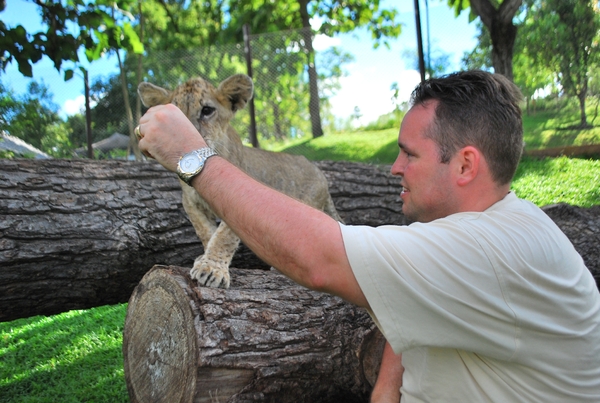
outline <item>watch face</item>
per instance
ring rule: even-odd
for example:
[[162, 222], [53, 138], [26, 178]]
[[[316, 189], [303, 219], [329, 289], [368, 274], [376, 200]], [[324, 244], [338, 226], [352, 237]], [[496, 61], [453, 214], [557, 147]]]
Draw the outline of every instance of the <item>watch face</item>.
[[193, 173], [195, 172], [202, 167], [202, 165], [201, 161], [198, 157], [197, 155], [193, 154], [191, 155], [187, 155], [183, 157], [180, 161], [180, 165], [181, 169], [184, 173]]

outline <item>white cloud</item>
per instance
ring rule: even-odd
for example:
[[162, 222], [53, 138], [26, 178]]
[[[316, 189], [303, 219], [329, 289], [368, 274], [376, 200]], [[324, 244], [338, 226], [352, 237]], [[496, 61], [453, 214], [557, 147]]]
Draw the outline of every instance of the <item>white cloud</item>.
[[395, 106], [392, 100], [393, 91], [391, 89], [392, 82], [397, 82], [399, 89], [398, 102], [408, 101], [411, 93], [420, 80], [420, 74], [414, 70], [404, 70], [396, 72], [391, 80], [389, 75], [378, 74], [377, 69], [371, 68], [366, 70], [351, 72], [349, 76], [341, 79], [341, 90], [331, 100], [333, 114], [337, 117], [348, 118], [353, 114], [355, 106], [359, 108], [361, 115], [360, 124], [365, 125], [376, 120], [379, 116], [391, 112]]
[[85, 99], [84, 95], [79, 95], [74, 99], [70, 99], [65, 101], [62, 108], [62, 112], [65, 116], [69, 116], [80, 113], [83, 113], [85, 103]]
[[323, 51], [331, 47], [336, 46], [341, 46], [341, 40], [337, 37], [329, 37], [325, 35], [317, 35], [313, 42], [313, 48], [317, 51]]

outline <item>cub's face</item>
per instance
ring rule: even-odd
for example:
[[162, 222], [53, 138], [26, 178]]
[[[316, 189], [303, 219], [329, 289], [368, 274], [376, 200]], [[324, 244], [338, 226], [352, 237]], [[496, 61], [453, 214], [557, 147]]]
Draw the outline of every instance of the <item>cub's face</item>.
[[210, 145], [213, 145], [225, 137], [229, 123], [237, 110], [242, 109], [253, 94], [253, 85], [251, 80], [248, 76], [239, 74], [229, 77], [217, 88], [201, 78], [192, 79], [171, 91], [143, 81], [138, 87], [138, 93], [145, 106], [149, 107], [157, 105], [171, 103], [179, 107], [182, 111], [200, 132]]

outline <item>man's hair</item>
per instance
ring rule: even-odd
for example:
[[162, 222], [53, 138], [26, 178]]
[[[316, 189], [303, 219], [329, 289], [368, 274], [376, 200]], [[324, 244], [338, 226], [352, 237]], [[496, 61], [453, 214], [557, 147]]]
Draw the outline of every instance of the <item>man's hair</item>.
[[437, 101], [434, 120], [425, 135], [438, 145], [441, 163], [448, 163], [453, 155], [461, 148], [471, 145], [481, 151], [489, 166], [493, 180], [500, 185], [510, 183], [516, 171], [523, 149], [523, 128], [519, 102], [522, 96], [518, 88], [509, 80], [501, 75], [477, 70], [453, 73], [439, 78], [434, 78], [424, 81], [416, 87], [411, 96], [411, 105], [424, 104], [431, 100]]

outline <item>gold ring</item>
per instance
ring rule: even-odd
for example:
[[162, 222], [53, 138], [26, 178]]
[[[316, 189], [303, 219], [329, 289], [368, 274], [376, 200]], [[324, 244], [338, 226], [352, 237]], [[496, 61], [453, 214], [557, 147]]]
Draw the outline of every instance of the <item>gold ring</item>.
[[139, 125], [135, 127], [134, 132], [134, 133], [138, 139], [139, 140], [141, 140], [143, 136], [140, 131], [140, 127]]

